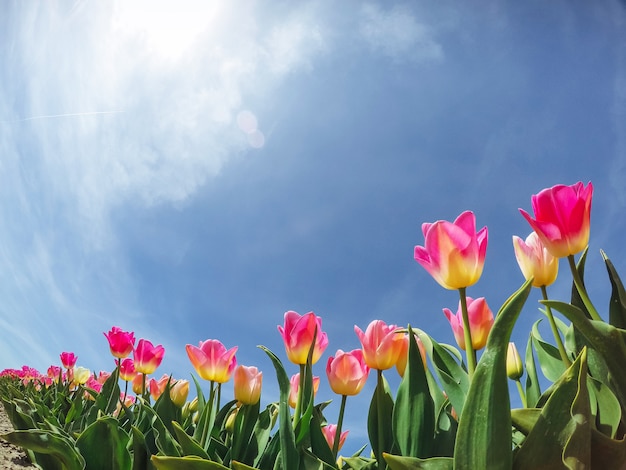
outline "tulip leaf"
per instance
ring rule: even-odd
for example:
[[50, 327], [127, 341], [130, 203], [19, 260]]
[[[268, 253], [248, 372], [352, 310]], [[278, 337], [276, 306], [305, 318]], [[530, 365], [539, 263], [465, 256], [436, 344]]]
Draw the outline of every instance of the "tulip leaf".
[[281, 462], [283, 470], [297, 470], [299, 467], [299, 456], [296, 446], [289, 405], [288, 403], [290, 388], [290, 382], [281, 361], [274, 353], [264, 346], [259, 346], [269, 357], [275, 368], [280, 391], [279, 402], [279, 433]]
[[611, 469], [624, 469], [626, 460], [626, 438], [619, 440], [611, 439], [595, 429], [591, 429], [591, 460], [594, 468]]
[[506, 360], [508, 345], [513, 327], [532, 288], [531, 281], [526, 281], [501, 307], [488, 338], [486, 347], [476, 368], [459, 423], [455, 448], [454, 463], [455, 470], [496, 469], [510, 470], [512, 461], [511, 419], [509, 394], [506, 371]]
[[144, 404], [141, 410], [151, 417], [152, 428], [155, 435], [155, 442], [159, 451], [168, 456], [180, 457], [182, 453], [182, 449], [180, 445], [172, 436], [172, 435], [161, 419], [151, 407]]
[[613, 439], [616, 435], [617, 430], [622, 418], [622, 410], [619, 402], [608, 386], [592, 377], [588, 377], [588, 388], [591, 401], [591, 411], [597, 429]]
[[559, 351], [555, 346], [544, 341], [537, 327], [542, 320], [538, 320], [533, 326], [531, 332], [532, 342], [537, 354], [538, 361], [543, 374], [546, 378], [552, 382], [556, 381], [562, 375], [566, 368], [565, 364], [563, 364]]
[[127, 447], [130, 438], [126, 432], [120, 427], [118, 422], [114, 417], [106, 416], [99, 419], [84, 430], [80, 435], [76, 441], [76, 446], [80, 451], [86, 463], [86, 467], [90, 469], [114, 470], [131, 469], [131, 457]]
[[247, 449], [247, 452], [244, 461], [252, 461], [256, 466], [263, 456], [270, 441], [271, 431], [274, 425], [274, 421], [273, 414], [277, 411], [278, 405], [274, 403], [268, 404], [265, 410], [259, 414], [251, 442]]
[[259, 414], [260, 408], [260, 401], [252, 405], [243, 405], [237, 410], [234, 425], [231, 449], [230, 459], [240, 461], [245, 463], [245, 455], [249, 447]]
[[96, 399], [96, 407], [104, 414], [112, 414], [115, 410], [120, 400], [119, 375], [119, 371], [117, 367], [107, 379], [103, 385], [101, 392], [98, 395]]
[[237, 461], [231, 461], [231, 466], [233, 470], [260, 470], [255, 467], [252, 467]]
[[511, 417], [513, 426], [519, 431], [525, 435], [528, 435], [539, 418], [541, 412], [541, 408], [523, 408], [519, 409], [511, 409]]
[[589, 400], [586, 383], [587, 383], [586, 348], [584, 349], [576, 360], [553, 386], [553, 391], [521, 447], [515, 455], [514, 469], [547, 468], [568, 468], [572, 470], [580, 468], [591, 468], [591, 430]]
[[435, 412], [434, 403], [429, 388], [423, 361], [416, 340], [411, 340], [414, 336], [413, 330], [409, 324], [408, 329], [409, 343], [408, 360], [403, 378], [398, 388], [392, 417], [395, 442], [402, 456], [425, 458], [431, 457], [434, 439], [435, 419]]
[[[581, 310], [587, 318], [591, 318], [590, 314], [582, 299], [574, 282], [572, 282], [571, 293], [571, 298], [570, 303]], [[583, 289], [585, 289], [584, 279], [584, 275], [586, 258], [588, 251], [588, 245], [580, 256], [579, 260], [576, 265], [576, 269], [578, 272], [581, 281]]]
[[527, 344], [525, 355], [526, 382], [525, 389], [527, 406], [532, 407], [536, 405], [541, 395], [541, 391], [533, 352], [532, 341], [532, 334], [530, 334]]
[[151, 462], [157, 470], [228, 470], [228, 468], [217, 462], [202, 459], [194, 456], [182, 457], [160, 456], [153, 455], [151, 458]]
[[321, 429], [324, 418], [321, 411], [320, 406], [316, 406], [311, 421], [310, 432], [311, 450], [317, 458], [333, 467], [335, 466], [335, 458], [331, 449]]
[[382, 457], [382, 452], [391, 452], [394, 439], [393, 435], [392, 422], [394, 403], [390, 391], [389, 386], [381, 371], [377, 370], [378, 376], [377, 385], [373, 394], [369, 410], [367, 426], [368, 426], [368, 433], [373, 453], [376, 457], [380, 468], [383, 469], [384, 461]]
[[378, 469], [376, 460], [372, 459], [368, 459], [363, 457], [344, 457], [343, 460], [349, 467], [350, 469], [355, 470], [376, 470]]
[[[70, 470], [82, 470], [85, 466], [85, 461], [79, 451], [70, 440], [62, 435], [43, 430], [35, 429], [28, 430], [17, 430], [1, 436], [7, 441], [13, 444], [35, 452], [36, 462], [43, 468]], [[40, 459], [37, 454], [42, 454]]]
[[148, 465], [150, 454], [146, 445], [145, 437], [141, 431], [135, 426], [131, 426], [131, 444], [133, 459], [133, 470], [143, 470], [149, 468]]
[[606, 365], [608, 372], [608, 380], [612, 390], [624, 409], [626, 405], [626, 376], [623, 372], [624, 364], [626, 360], [626, 331], [614, 327], [604, 322], [589, 320], [579, 308], [563, 302], [553, 301], [543, 301], [541, 302], [560, 312], [570, 320], [592, 348], [599, 354]]
[[400, 456], [388, 454], [384, 454], [384, 457], [388, 465], [391, 470], [452, 470], [454, 461], [453, 458], [447, 457], [434, 457], [426, 459], [415, 458], [415, 457]]
[[193, 437], [188, 435], [178, 422], [174, 421], [172, 425], [176, 438], [178, 442], [181, 447], [183, 456], [197, 456], [206, 459], [210, 459], [207, 453], [198, 442], [193, 439]]
[[626, 327], [626, 291], [614, 266], [606, 255], [604, 251], [601, 250], [601, 254], [605, 262], [612, 288], [612, 291], [609, 306], [609, 323], [615, 327], [625, 329]]

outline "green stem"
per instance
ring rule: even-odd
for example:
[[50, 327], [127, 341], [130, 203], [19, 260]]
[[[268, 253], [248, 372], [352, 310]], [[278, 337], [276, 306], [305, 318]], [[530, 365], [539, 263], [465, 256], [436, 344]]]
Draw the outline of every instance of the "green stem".
[[527, 408], [527, 403], [526, 396], [521, 383], [519, 379], [515, 380], [518, 390], [521, 400], [523, 408]]
[[379, 470], [384, 470], [386, 467], [386, 463], [383, 457], [384, 448], [385, 444], [383, 423], [385, 419], [391, 418], [383, 415], [383, 403], [384, 393], [383, 395], [384, 386], [382, 370], [377, 370], [377, 386], [376, 390], [377, 398], [377, 416], [378, 438], [378, 452], [376, 456], [377, 464]]
[[305, 371], [305, 364], [300, 364], [299, 384], [298, 389], [295, 409], [294, 414], [294, 428], [298, 423], [301, 417], [302, 406], [303, 394], [304, 383]]
[[582, 280], [579, 275], [573, 255], [569, 255], [567, 258], [572, 272], [574, 283], [582, 300], [590, 315], [592, 319], [598, 321], [602, 321], [602, 319], [593, 305], [590, 300], [587, 293]]
[[468, 374], [471, 381], [476, 365], [476, 355], [472, 341], [466, 294], [466, 288], [459, 288], [460, 299], [462, 312], [464, 334], [465, 348], [468, 366]]
[[[546, 310], [550, 324], [551, 328], [553, 334], [562, 360], [564, 364], [568, 367], [572, 364], [567, 354], [554, 319], [550, 306], [546, 306]], [[540, 287], [542, 294], [544, 300], [549, 300], [548, 298], [546, 286], [542, 286]]]
[[[209, 437], [210, 430], [209, 428], [211, 419], [206, 419], [203, 425], [202, 433], [200, 442], [203, 447], [206, 447], [207, 442]], [[214, 406], [215, 394], [215, 381], [210, 381], [210, 390], [209, 401], [204, 405], [211, 407], [208, 412], [208, 416], [210, 416], [212, 412], [212, 407]]]
[[333, 444], [333, 448], [332, 450], [334, 458], [336, 461], [339, 448], [340, 439], [341, 435], [343, 421], [345, 408], [347, 397], [346, 395], [342, 395], [342, 397], [337, 425], [336, 432]]

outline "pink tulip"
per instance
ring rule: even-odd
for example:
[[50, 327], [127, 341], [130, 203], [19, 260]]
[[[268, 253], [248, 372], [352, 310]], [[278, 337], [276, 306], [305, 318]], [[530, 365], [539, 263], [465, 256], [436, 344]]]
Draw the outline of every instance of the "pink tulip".
[[162, 345], [155, 346], [149, 341], [144, 339], [140, 339], [137, 344], [137, 346], [134, 350], [133, 355], [134, 359], [133, 362], [136, 372], [143, 374], [150, 374], [154, 372], [161, 363], [165, 352], [165, 351]]
[[218, 340], [207, 340], [199, 343], [199, 347], [188, 344], [186, 346], [186, 351], [191, 362], [196, 371], [203, 379], [219, 383], [223, 383], [227, 382], [236, 366], [236, 359], [235, 354], [238, 348], [236, 347], [226, 350], [225, 346]]
[[[494, 317], [484, 298], [473, 299], [470, 297], [466, 297], [472, 344], [474, 350], [478, 350], [484, 347], [487, 341], [488, 335], [494, 322]], [[459, 306], [456, 316], [448, 309], [444, 307], [443, 311], [451, 325], [456, 341], [460, 348], [466, 350], [464, 335], [464, 330], [461, 306], [459, 302]]]
[[397, 362], [402, 349], [403, 335], [398, 333], [399, 328], [395, 325], [386, 325], [386, 323], [380, 320], [374, 320], [368, 326], [365, 333], [355, 325], [354, 329], [361, 343], [364, 360], [367, 366], [373, 369], [382, 370], [386, 370], [394, 366]]
[[[292, 408], [296, 408], [297, 402], [297, 398], [299, 390], [300, 382], [300, 374], [296, 372], [290, 379], [290, 392], [288, 400], [289, 404]], [[313, 395], [315, 396], [319, 388], [320, 382], [320, 378], [315, 376], [312, 378], [313, 390]]]
[[[328, 424], [321, 428], [323, 434], [328, 444], [331, 449], [333, 448], [335, 438], [337, 431], [337, 425], [333, 424]], [[340, 435], [338, 450], [343, 446], [347, 437], [349, 431], [343, 431]]]
[[57, 366], [51, 365], [47, 370], [47, 376], [55, 380], [58, 380], [60, 376], [61, 372], [61, 368]]
[[67, 369], [72, 369], [75, 365], [77, 360], [77, 356], [72, 352], [61, 352], [60, 357], [63, 367]]
[[513, 242], [516, 259], [525, 279], [533, 278], [533, 287], [539, 287], [551, 285], [556, 279], [558, 272], [558, 258], [551, 255], [538, 236], [536, 232], [532, 232], [525, 240], [513, 235]]
[[109, 343], [111, 354], [115, 357], [121, 359], [126, 358], [133, 350], [135, 340], [134, 333], [122, 331], [119, 327], [113, 326], [109, 332], [104, 334]]
[[519, 209], [550, 253], [557, 258], [566, 257], [580, 252], [588, 245], [590, 228], [590, 216], [593, 188], [591, 181], [585, 188], [581, 181], [571, 186], [559, 185], [543, 190], [532, 196], [531, 200], [535, 219], [530, 216], [525, 210]]
[[127, 358], [121, 361], [119, 375], [121, 380], [127, 381], [131, 381], [138, 375], [134, 367], [133, 359]]
[[156, 401], [161, 395], [165, 391], [167, 384], [170, 380], [170, 378], [167, 374], [163, 374], [159, 381], [154, 378], [150, 379], [148, 387], [151, 397]]
[[[85, 384], [86, 388], [88, 388], [95, 391], [95, 392], [100, 393], [102, 390], [103, 384], [98, 381], [97, 379], [92, 376], [90, 376], [86, 382]], [[92, 396], [90, 395], [86, 395], [90, 397]]]
[[423, 223], [422, 228], [425, 239], [425, 246], [416, 246], [414, 250], [414, 257], [439, 284], [445, 288], [454, 290], [467, 287], [476, 283], [482, 274], [486, 253], [488, 234], [487, 227], [483, 227], [480, 231], [476, 232], [475, 215], [470, 211], [465, 211], [452, 223], [441, 220], [431, 223]]
[[366, 382], [369, 374], [369, 368], [365, 363], [363, 352], [359, 349], [348, 352], [338, 350], [334, 356], [328, 359], [326, 370], [329, 383], [332, 390], [336, 393], [340, 395], [350, 396], [358, 394], [362, 389]]
[[[404, 335], [403, 342], [402, 350], [399, 356], [399, 358], [396, 364], [396, 368], [400, 376], [403, 377], [405, 372], [408, 361], [409, 343], [409, 339], [408, 335]], [[427, 367], [426, 354], [424, 346], [422, 342], [417, 335], [413, 335], [418, 346], [424, 367], [425, 368]]]
[[299, 364], [306, 364], [309, 351], [312, 345], [314, 335], [317, 330], [316, 338], [312, 356], [312, 365], [318, 361], [328, 344], [327, 334], [322, 331], [322, 320], [312, 312], [302, 315], [302, 316], [293, 311], [287, 311], [284, 316], [284, 327], [278, 325], [278, 329], [284, 341], [287, 357], [292, 363]]
[[262, 373], [256, 367], [239, 365], [236, 368], [234, 372], [234, 398], [244, 405], [251, 405], [259, 402], [262, 388]]
[[143, 394], [144, 379], [144, 375], [140, 373], [137, 373], [134, 378], [133, 378], [131, 383], [133, 392], [138, 395]]

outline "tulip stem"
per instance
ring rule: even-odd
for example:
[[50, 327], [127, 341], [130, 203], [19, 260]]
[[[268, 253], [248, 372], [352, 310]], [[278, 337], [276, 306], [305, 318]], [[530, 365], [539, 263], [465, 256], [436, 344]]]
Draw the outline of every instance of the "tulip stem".
[[527, 408], [527, 401], [526, 396], [521, 383], [519, 379], [515, 380], [518, 390], [521, 400], [523, 408]]
[[469, 377], [471, 381], [476, 365], [476, 355], [472, 341], [466, 294], [466, 288], [459, 288], [460, 300], [462, 313], [464, 336], [465, 348], [467, 360], [468, 372]]
[[339, 448], [341, 434], [345, 408], [347, 399], [347, 395], [342, 395], [342, 399], [341, 401], [339, 414], [333, 446], [332, 450], [334, 458], [336, 461]]
[[[548, 318], [550, 323], [551, 329], [553, 334], [562, 360], [566, 367], [570, 367], [571, 363], [564, 346], [557, 327], [550, 307], [546, 305], [546, 310]], [[548, 298], [546, 286], [542, 286], [540, 287], [542, 294], [544, 300], [548, 300]]]
[[378, 443], [378, 451], [376, 457], [378, 469], [383, 470], [387, 468], [383, 455], [385, 444], [384, 420], [389, 419], [389, 417], [384, 415], [383, 410], [384, 382], [382, 370], [377, 370], [377, 389], [376, 387], [377, 410]]
[[577, 269], [573, 254], [567, 257], [572, 272], [574, 283], [580, 296], [582, 301], [590, 315], [592, 319], [598, 321], [602, 321], [602, 319], [591, 302], [589, 298], [585, 288], [582, 280]]
[[304, 386], [305, 370], [305, 364], [300, 364], [299, 384], [298, 389], [296, 401], [296, 406], [294, 412], [294, 428], [298, 423], [300, 419], [302, 410], [303, 390]]

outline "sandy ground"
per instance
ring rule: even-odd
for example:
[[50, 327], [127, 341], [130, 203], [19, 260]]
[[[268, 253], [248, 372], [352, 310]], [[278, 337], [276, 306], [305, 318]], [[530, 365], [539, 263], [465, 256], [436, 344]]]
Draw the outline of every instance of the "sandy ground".
[[[0, 438], [0, 469], [7, 470], [29, 468], [37, 468], [31, 464], [25, 453], [22, 449], [11, 444]], [[0, 436], [13, 430], [12, 426], [5, 412], [4, 408], [0, 405]]]

